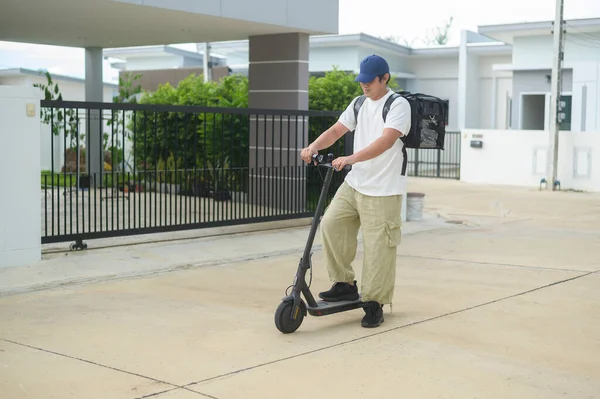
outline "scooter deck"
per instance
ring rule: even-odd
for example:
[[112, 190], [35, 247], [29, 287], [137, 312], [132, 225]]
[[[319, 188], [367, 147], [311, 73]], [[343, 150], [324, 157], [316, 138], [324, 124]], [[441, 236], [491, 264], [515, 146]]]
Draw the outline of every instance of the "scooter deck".
[[361, 308], [364, 306], [364, 302], [360, 299], [353, 301], [343, 301], [329, 302], [321, 300], [317, 302], [317, 307], [312, 307], [307, 304], [307, 310], [310, 315], [315, 316], [323, 316], [346, 311]]

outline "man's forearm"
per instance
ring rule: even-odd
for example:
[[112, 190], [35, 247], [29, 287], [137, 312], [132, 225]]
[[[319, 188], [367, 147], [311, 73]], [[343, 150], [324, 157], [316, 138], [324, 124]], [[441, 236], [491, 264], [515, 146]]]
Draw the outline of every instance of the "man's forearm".
[[310, 145], [317, 151], [330, 147], [332, 145], [341, 137], [340, 132], [342, 129], [336, 124], [324, 132], [314, 141]]
[[373, 142], [368, 146], [362, 150], [352, 155], [354, 163], [367, 161], [376, 157], [380, 155], [387, 150], [392, 147], [398, 137], [394, 137], [391, 135], [384, 135], [379, 138]]

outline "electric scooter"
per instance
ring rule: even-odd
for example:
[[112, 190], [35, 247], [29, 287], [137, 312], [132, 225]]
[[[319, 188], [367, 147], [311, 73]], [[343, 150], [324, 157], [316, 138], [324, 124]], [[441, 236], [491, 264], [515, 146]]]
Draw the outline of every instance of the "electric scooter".
[[[364, 303], [360, 297], [354, 301], [347, 301], [329, 302], [321, 300], [317, 302], [310, 291], [310, 285], [312, 281], [312, 247], [320, 219], [324, 210], [326, 197], [335, 169], [330, 163], [335, 159], [333, 154], [324, 155], [314, 154], [313, 161], [317, 166], [328, 168], [314, 217], [312, 220], [310, 233], [292, 285], [287, 289], [292, 288], [291, 294], [285, 296], [275, 312], [275, 324], [278, 330], [283, 333], [293, 333], [299, 328], [304, 318], [308, 314], [315, 316], [324, 316], [364, 307]], [[308, 270], [310, 270], [310, 281], [307, 285], [305, 277]], [[301, 298], [301, 294], [305, 297], [307, 303]]]

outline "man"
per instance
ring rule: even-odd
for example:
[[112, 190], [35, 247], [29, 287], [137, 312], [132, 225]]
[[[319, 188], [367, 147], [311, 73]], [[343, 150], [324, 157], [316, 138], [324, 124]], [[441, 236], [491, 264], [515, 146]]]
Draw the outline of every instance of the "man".
[[334, 283], [331, 289], [318, 295], [325, 301], [357, 300], [359, 296], [352, 264], [356, 254], [358, 229], [362, 226], [364, 255], [361, 285], [361, 291], [365, 314], [360, 325], [364, 327], [377, 327], [384, 321], [382, 305], [392, 303], [396, 271], [396, 249], [401, 239], [401, 217], [402, 195], [405, 191], [406, 177], [402, 175], [403, 157], [401, 136], [408, 134], [411, 126], [411, 111], [409, 102], [401, 96], [393, 101], [384, 123], [382, 115], [382, 109], [387, 99], [393, 92], [388, 86], [390, 75], [389, 66], [384, 58], [372, 54], [361, 61], [359, 73], [355, 80], [359, 82], [366, 98], [355, 120], [353, 107], [357, 97], [350, 103], [337, 122], [300, 153], [302, 160], [309, 164], [313, 154], [332, 145], [347, 132], [355, 129], [353, 155], [336, 158], [332, 164], [338, 171], [347, 165], [352, 165], [352, 169], [348, 174], [325, 212], [320, 225], [324, 252], [330, 279]]

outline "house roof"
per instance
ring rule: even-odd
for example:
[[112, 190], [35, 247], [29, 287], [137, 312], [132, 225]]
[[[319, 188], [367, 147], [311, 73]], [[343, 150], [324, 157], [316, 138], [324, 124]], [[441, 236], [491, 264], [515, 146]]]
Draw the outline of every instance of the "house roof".
[[[355, 34], [309, 36], [309, 48], [352, 47], [368, 48], [374, 51], [385, 51], [408, 57], [426, 58], [431, 57], [459, 57], [459, 46], [440, 46], [417, 48], [412, 48], [384, 39], [363, 33]], [[159, 56], [177, 55], [195, 58], [202, 58], [202, 54], [170, 46], [144, 46], [140, 47], [134, 47], [104, 50], [104, 55], [108, 57], [121, 58], [134, 58], [152, 55]], [[217, 42], [210, 43], [212, 55], [220, 59], [229, 57], [248, 59], [249, 45], [248, 39], [231, 41]], [[508, 55], [512, 54], [512, 46], [504, 43], [486, 39], [486, 41], [478, 43], [468, 43], [469, 52], [476, 54], [487, 54]], [[239, 64], [234, 62], [227, 65], [235, 70], [247, 70], [247, 63], [243, 62]], [[397, 74], [411, 79], [412, 74], [406, 74], [399, 72]], [[125, 68], [123, 64], [112, 63], [113, 67]]]
[[[552, 35], [554, 21], [539, 21], [537, 22], [526, 22], [506, 24], [488, 25], [478, 26], [478, 33], [499, 41], [512, 44], [515, 37], [528, 36], [535, 36]], [[565, 21], [567, 29], [572, 28], [575, 33], [596, 32], [600, 32], [600, 18], [589, 18], [587, 19], [574, 19]]]
[[[410, 55], [410, 48], [387, 40], [363, 33], [356, 34], [332, 35], [315, 35], [309, 37], [310, 46], [314, 48], [318, 48], [336, 46], [361, 45], [374, 46]], [[249, 44], [248, 40], [235, 40], [233, 41], [223, 41], [210, 43], [214, 55], [225, 57], [229, 55], [245, 56], [247, 57], [249, 49]], [[105, 55], [115, 56], [117, 58], [115, 50], [110, 50], [110, 52], [105, 51]], [[142, 51], [134, 49], [141, 49], [146, 47], [130, 48], [135, 51]]]
[[[11, 77], [13, 76], [24, 75], [43, 76], [46, 72], [46, 70], [36, 70], [24, 68], [6, 68], [4, 69], [0, 69], [0, 77]], [[51, 76], [54, 81], [69, 81], [83, 83], [85, 82], [85, 78], [81, 78], [72, 76], [51, 73]], [[118, 84], [110, 82], [104, 82], [103, 84], [106, 86], [118, 88]]]
[[[155, 56], [157, 57], [166, 56], [176, 56], [185, 57], [198, 60], [203, 60], [204, 54], [179, 48], [169, 45], [158, 45], [154, 46], [142, 46], [119, 48], [103, 49], [103, 55], [107, 57], [118, 58], [123, 58], [127, 59], [139, 57]], [[217, 58], [221, 59], [226, 57], [218, 54], [211, 53], [211, 58]]]
[[[314, 36], [310, 38], [311, 47], [343, 46], [354, 45], [366, 45], [366, 46], [395, 51], [408, 56], [458, 56], [459, 46], [445, 46], [445, 45], [425, 47], [410, 47], [398, 44], [387, 40], [363, 33], [357, 34]], [[489, 53], [510, 54], [512, 46], [499, 42], [490, 41], [482, 43], [468, 43], [470, 51], [480, 54]]]
[[[417, 48], [413, 48], [402, 45], [364, 33], [356, 33], [358, 34], [328, 35], [311, 36], [309, 40], [311, 48], [318, 48], [342, 46], [361, 46], [392, 51], [408, 56], [458, 56], [458, 46], [441, 46]], [[210, 43], [214, 51], [225, 56], [230, 55], [247, 56], [248, 52], [248, 40], [233, 41]], [[486, 42], [488, 43], [468, 44], [477, 53], [491, 53], [510, 54], [512, 46], [499, 42]]]
[[[468, 43], [467, 46], [469, 53], [481, 55], [489, 55], [493, 54], [498, 55], [512, 55], [512, 46], [504, 43], [496, 42], [492, 43]], [[422, 48], [413, 48], [410, 53], [411, 57], [425, 58], [430, 57], [459, 57], [460, 46], [436, 46], [438, 47]]]
[[330, 35], [311, 36], [310, 41], [310, 45], [314, 48], [335, 46], [360, 45], [368, 47], [373, 47], [390, 50], [402, 54], [409, 55], [411, 51], [410, 47], [404, 46], [385, 39], [380, 38], [364, 33], [358, 33], [356, 34]]

